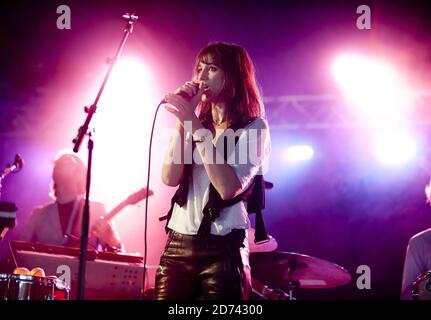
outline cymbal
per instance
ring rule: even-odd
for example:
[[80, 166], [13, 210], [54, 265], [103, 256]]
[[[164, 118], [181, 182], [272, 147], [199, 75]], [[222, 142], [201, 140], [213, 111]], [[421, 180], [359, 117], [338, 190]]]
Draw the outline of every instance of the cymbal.
[[292, 252], [258, 252], [250, 254], [251, 276], [271, 286], [275, 287], [292, 286], [296, 288], [331, 288], [341, 286], [347, 284], [351, 281], [351, 275], [346, 269], [336, 264], [321, 259], [306, 255]]
[[255, 229], [253, 228], [249, 228], [248, 230], [249, 244], [249, 248], [250, 252], [268, 252], [273, 251], [277, 249], [278, 245], [277, 241], [271, 235], [267, 235], [269, 236], [269, 241], [262, 243], [256, 244], [254, 241], [255, 233]]

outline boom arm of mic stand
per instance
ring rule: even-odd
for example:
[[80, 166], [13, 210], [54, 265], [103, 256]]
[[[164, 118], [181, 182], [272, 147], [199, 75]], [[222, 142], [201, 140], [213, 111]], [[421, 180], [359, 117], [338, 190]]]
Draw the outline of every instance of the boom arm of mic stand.
[[89, 108], [85, 107], [85, 112], [87, 113], [87, 117], [83, 125], [79, 128], [76, 136], [73, 140], [74, 146], [73, 150], [76, 154], [79, 151], [83, 138], [88, 132], [88, 128], [93, 116], [97, 109], [97, 105], [100, 98], [103, 92], [105, 86], [109, 78], [111, 72], [123, 49], [128, 36], [133, 30], [133, 22], [139, 18], [133, 14], [126, 14], [122, 17], [128, 20], [124, 29], [124, 33], [120, 45], [117, 50], [115, 57], [109, 60], [109, 67], [103, 81], [100, 89], [93, 103]]

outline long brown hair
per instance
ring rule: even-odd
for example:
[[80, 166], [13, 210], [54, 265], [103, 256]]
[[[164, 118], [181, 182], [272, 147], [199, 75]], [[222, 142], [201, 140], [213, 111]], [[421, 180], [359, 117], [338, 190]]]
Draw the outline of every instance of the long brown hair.
[[[207, 60], [210, 56], [218, 66], [223, 70], [225, 77], [225, 83], [221, 95], [227, 98], [228, 108], [228, 120], [231, 126], [235, 124], [245, 124], [254, 118], [264, 116], [264, 108], [258, 86], [256, 82], [254, 65], [246, 50], [239, 45], [219, 42], [215, 42], [208, 45], [200, 51], [196, 58], [194, 73], [195, 77], [198, 73], [199, 62], [208, 62]], [[199, 105], [199, 118], [205, 127], [211, 127], [212, 121], [212, 115], [211, 104], [207, 102], [201, 102]]]

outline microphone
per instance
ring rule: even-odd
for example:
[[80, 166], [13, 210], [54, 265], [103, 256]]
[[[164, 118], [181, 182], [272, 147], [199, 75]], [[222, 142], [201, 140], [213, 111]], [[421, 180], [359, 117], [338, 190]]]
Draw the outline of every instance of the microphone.
[[13, 165], [14, 167], [12, 171], [19, 170], [21, 170], [23, 168], [24, 164], [24, 162], [22, 158], [18, 153], [17, 155], [16, 153], [15, 158]]
[[0, 175], [0, 179], [4, 179], [3, 178], [10, 173], [21, 170], [23, 168], [24, 164], [24, 162], [22, 158], [19, 154], [16, 154], [14, 162], [12, 165], [8, 165], [3, 171]]
[[20, 170], [23, 168], [24, 164], [24, 162], [22, 158], [19, 154], [16, 154], [15, 159], [13, 164], [9, 166], [5, 169], [7, 172], [6, 174], [16, 171]]
[[[180, 92], [175, 93], [175, 94], [180, 96], [185, 99], [185, 100], [190, 101], [195, 95], [190, 96], [188, 93], [182, 90], [178, 91]], [[194, 84], [197, 88], [199, 91], [200, 85], [199, 83], [198, 83], [194, 83]], [[161, 102], [161, 104], [167, 103], [167, 102], [164, 98]]]

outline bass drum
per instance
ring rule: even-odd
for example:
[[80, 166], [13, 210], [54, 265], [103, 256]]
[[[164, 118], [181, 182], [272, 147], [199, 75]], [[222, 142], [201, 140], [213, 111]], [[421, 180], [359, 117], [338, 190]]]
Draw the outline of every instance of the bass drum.
[[413, 284], [412, 297], [415, 300], [431, 300], [431, 271], [427, 271], [419, 276]]

